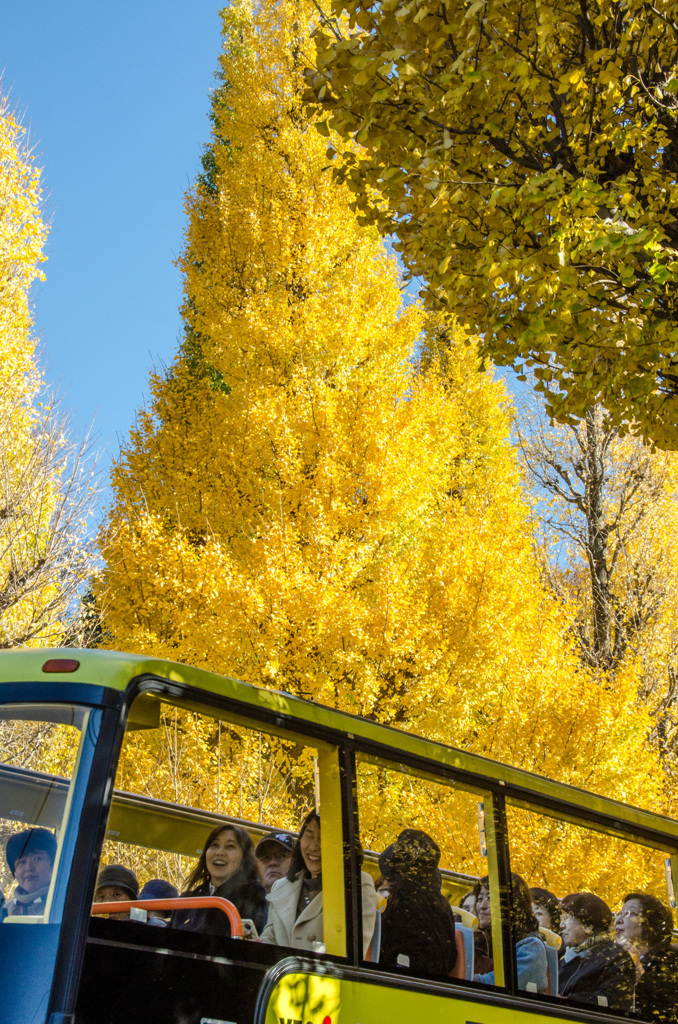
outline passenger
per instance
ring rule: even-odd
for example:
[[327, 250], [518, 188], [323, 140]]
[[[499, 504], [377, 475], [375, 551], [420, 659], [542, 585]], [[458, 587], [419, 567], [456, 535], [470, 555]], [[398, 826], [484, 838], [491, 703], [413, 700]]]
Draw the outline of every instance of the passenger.
[[379, 857], [379, 865], [389, 884], [390, 895], [382, 916], [382, 932], [379, 962], [382, 967], [391, 970], [404, 965], [419, 974], [441, 976], [448, 976], [455, 965], [457, 958], [454, 916], [449, 904], [441, 892], [441, 875], [438, 867], [441, 853], [439, 847], [429, 835], [420, 830], [406, 829], [398, 837]]
[[476, 901], [476, 915], [478, 919], [478, 926], [474, 934], [474, 957], [475, 973], [486, 974], [493, 970], [493, 958], [491, 924], [491, 912], [489, 882], [489, 876], [484, 876], [475, 885], [473, 891]]
[[11, 872], [17, 883], [13, 897], [6, 903], [6, 914], [23, 916], [44, 914], [57, 848], [56, 836], [46, 828], [36, 827], [9, 836], [6, 846], [6, 859]]
[[[269, 914], [266, 927], [261, 937], [262, 941], [276, 945], [311, 950], [319, 950], [323, 943], [323, 911], [320, 815], [312, 810], [303, 820], [293, 853], [290, 868], [286, 877], [275, 882], [267, 898]], [[374, 929], [376, 909], [376, 895], [373, 881], [367, 873], [361, 872], [363, 955], [367, 953]]]
[[[94, 902], [99, 903], [122, 902], [137, 900], [139, 893], [139, 884], [135, 873], [125, 866], [118, 864], [104, 866], [99, 873], [96, 884]], [[117, 920], [127, 920], [130, 916], [128, 910], [120, 913], [111, 913], [108, 919]]]
[[610, 939], [612, 913], [606, 903], [596, 895], [586, 891], [566, 896], [561, 902], [561, 934], [567, 948], [559, 968], [559, 993], [563, 998], [624, 1013], [631, 1009], [635, 979], [635, 967], [630, 954]]
[[635, 991], [635, 1014], [645, 1020], [662, 1024], [678, 1024], [678, 951], [672, 947], [673, 919], [670, 909], [654, 896], [632, 891], [624, 897], [622, 908], [615, 918], [616, 941], [639, 959], [638, 978]]
[[[243, 921], [251, 920], [258, 933], [263, 929], [265, 920], [265, 891], [259, 880], [259, 874], [254, 854], [254, 846], [247, 832], [232, 825], [218, 825], [208, 836], [199, 859], [186, 884], [186, 890], [181, 896], [203, 896], [214, 895], [228, 900], [237, 908]], [[220, 935], [230, 935], [230, 924], [226, 915], [217, 908], [179, 909], [172, 914], [171, 926], [183, 930], [203, 932]]]
[[462, 897], [458, 904], [460, 908], [477, 917], [476, 900], [475, 890], [471, 890]]
[[[538, 933], [539, 923], [533, 912], [530, 891], [521, 876], [511, 873], [511, 912], [514, 938], [518, 988], [524, 990], [529, 990], [544, 994], [548, 988], [548, 968], [545, 944]], [[474, 974], [474, 980], [486, 984], [495, 985], [494, 970], [485, 974]]]
[[553, 893], [546, 889], [537, 887], [529, 889], [532, 901], [532, 910], [540, 926], [556, 933], [559, 934], [560, 930], [560, 921], [561, 913], [558, 899]]
[[377, 896], [377, 904], [380, 910], [383, 910], [390, 895], [390, 886], [388, 881], [384, 875], [380, 874], [375, 881], [375, 888]]
[[[170, 883], [161, 879], [152, 879], [147, 881], [139, 893], [138, 899], [143, 901], [158, 900], [170, 900], [178, 898], [178, 889]], [[171, 916], [171, 910], [147, 910], [147, 923], [159, 927], [167, 927]]]
[[294, 836], [288, 833], [280, 832], [272, 832], [260, 839], [255, 851], [260, 880], [267, 894], [271, 891], [274, 882], [283, 877], [288, 873], [296, 840]]

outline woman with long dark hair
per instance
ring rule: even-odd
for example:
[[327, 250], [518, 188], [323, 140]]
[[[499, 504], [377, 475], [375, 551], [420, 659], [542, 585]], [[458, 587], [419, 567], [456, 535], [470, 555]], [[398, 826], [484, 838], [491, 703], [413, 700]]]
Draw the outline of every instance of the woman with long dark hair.
[[[207, 838], [199, 859], [187, 881], [183, 896], [202, 896], [213, 895], [229, 900], [238, 910], [242, 919], [252, 920], [258, 932], [263, 929], [266, 918], [265, 890], [260, 883], [252, 840], [247, 832], [233, 825], [217, 825]], [[178, 911], [174, 912], [171, 925], [176, 928], [226, 935], [230, 934], [230, 925], [225, 914], [214, 908]]]
[[[268, 921], [261, 938], [265, 942], [277, 945], [318, 951], [324, 942], [321, 841], [320, 815], [313, 809], [303, 820], [287, 876], [275, 882], [268, 897]], [[363, 951], [367, 951], [373, 934], [376, 910], [376, 895], [373, 881], [367, 873], [361, 872]]]
[[[539, 935], [539, 924], [533, 912], [531, 895], [526, 883], [517, 873], [511, 873], [511, 918], [514, 941], [518, 984], [519, 989], [530, 990], [544, 994], [548, 988], [548, 970], [545, 944]], [[495, 984], [494, 970], [483, 974], [474, 974], [474, 979], [484, 984]], [[484, 879], [480, 882], [484, 884], [489, 888], [488, 880]]]

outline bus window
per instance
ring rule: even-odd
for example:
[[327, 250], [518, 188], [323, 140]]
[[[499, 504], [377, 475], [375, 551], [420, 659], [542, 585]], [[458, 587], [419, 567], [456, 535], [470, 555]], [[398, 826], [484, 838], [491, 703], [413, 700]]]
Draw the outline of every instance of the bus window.
[[667, 883], [667, 867], [671, 871], [671, 852], [627, 839], [610, 828], [588, 826], [546, 814], [528, 806], [508, 804], [507, 811], [512, 872], [524, 880], [530, 892], [534, 917], [532, 924], [546, 945], [549, 964], [549, 983], [546, 993], [576, 1004], [623, 1013], [632, 1012], [646, 1020], [675, 1019], [678, 1008], [678, 952], [671, 947], [674, 923]]
[[365, 851], [364, 868], [374, 876], [380, 901], [380, 919], [368, 960], [377, 961], [383, 969], [493, 985], [503, 985], [498, 874], [492, 831], [491, 794], [448, 782], [375, 758], [360, 756], [356, 764], [360, 838]]
[[39, 705], [4, 706], [0, 711], [0, 835], [2, 846], [2, 862], [0, 866], [1, 918], [5, 924], [46, 922], [60, 920], [57, 908], [52, 906], [54, 885], [69, 808], [71, 787], [78, 762], [81, 741], [90, 712], [70, 705]]
[[[158, 882], [173, 885], [183, 897], [220, 897], [233, 904], [242, 918], [246, 937], [260, 938], [266, 945], [345, 955], [345, 921], [338, 762], [335, 748], [306, 744], [303, 737], [283, 732], [273, 735], [234, 716], [185, 702], [145, 695], [133, 705], [118, 764], [116, 783], [102, 854], [95, 902], [129, 901], [158, 889]], [[231, 923], [218, 907], [167, 912], [161, 924], [175, 930], [228, 938], [232, 933]], [[324, 925], [330, 913], [336, 921], [328, 938]], [[337, 879], [329, 892], [322, 883], [326, 877]], [[132, 909], [132, 918], [144, 918], [143, 907]], [[297, 834], [302, 825], [304, 834], [297, 851]]]

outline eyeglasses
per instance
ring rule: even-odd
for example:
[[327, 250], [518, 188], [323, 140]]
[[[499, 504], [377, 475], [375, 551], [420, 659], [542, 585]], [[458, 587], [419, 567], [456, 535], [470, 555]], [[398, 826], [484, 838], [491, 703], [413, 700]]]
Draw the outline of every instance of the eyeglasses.
[[639, 912], [631, 910], [622, 910], [617, 912], [615, 916], [615, 920], [626, 919], [633, 919], [640, 920], [642, 915]]

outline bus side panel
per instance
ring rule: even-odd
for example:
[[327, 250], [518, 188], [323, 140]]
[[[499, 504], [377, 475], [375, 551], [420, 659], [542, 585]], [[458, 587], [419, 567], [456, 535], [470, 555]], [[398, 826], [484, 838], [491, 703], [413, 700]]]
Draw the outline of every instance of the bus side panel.
[[463, 990], [450, 988], [449, 996], [391, 986], [385, 981], [380, 984], [365, 980], [358, 981], [334, 976], [298, 972], [288, 974], [277, 981], [254, 1024], [422, 1024], [529, 1024], [534, 1015], [506, 1007], [468, 1001], [463, 998]]
[[198, 1024], [205, 1019], [226, 1024], [252, 1024], [257, 994], [266, 971], [263, 966], [187, 954], [141, 946], [90, 940], [87, 944], [74, 1024]]
[[60, 930], [60, 925], [3, 922], [0, 926], [0, 961], [11, 980], [0, 995], [0, 1024], [16, 1024], [26, 1022], [41, 1024], [46, 1020]]

